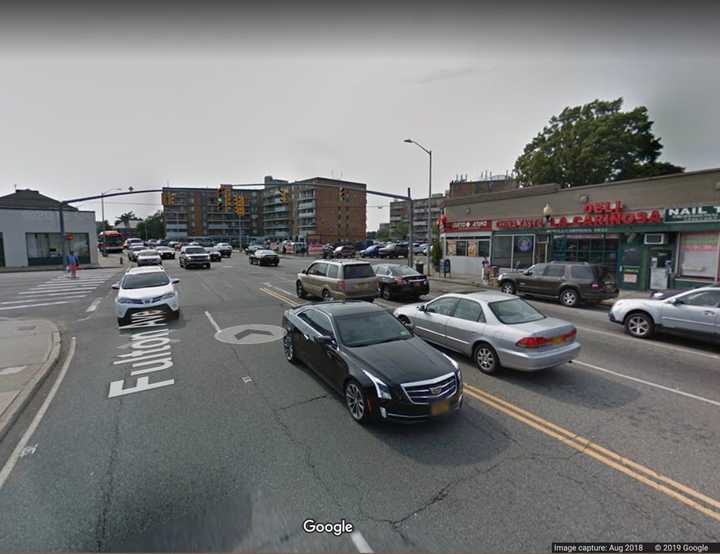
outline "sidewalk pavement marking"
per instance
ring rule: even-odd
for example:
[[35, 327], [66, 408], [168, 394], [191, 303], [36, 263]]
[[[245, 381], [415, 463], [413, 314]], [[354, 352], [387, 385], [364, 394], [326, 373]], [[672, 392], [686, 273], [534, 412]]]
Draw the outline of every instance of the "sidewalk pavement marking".
[[68, 353], [61, 369], [52, 387], [29, 426], [14, 449], [6, 463], [0, 471], [0, 490], [1, 490], [20, 457], [22, 452], [39, 425], [62, 382], [67, 372], [75, 352], [76, 346], [76, 337], [72, 336]]
[[[666, 344], [656, 341], [649, 342], [646, 340], [644, 344], [652, 344], [653, 347], [658, 347], [687, 353], [705, 357], [716, 360], [720, 360], [720, 356], [685, 347], [668, 344]], [[590, 332], [609, 336], [620, 339], [632, 341], [638, 345], [642, 345], [644, 340], [638, 339], [621, 334], [577, 325], [574, 326], [579, 330]]]
[[220, 332], [222, 330], [221, 329], [212, 316], [208, 311], [204, 312], [209, 321], [214, 328], [216, 332]]
[[610, 374], [626, 379], [640, 383], [666, 391], [704, 402], [717, 406], [720, 406], [720, 401], [717, 401], [666, 386], [642, 379], [627, 375], [614, 371], [586, 362], [575, 359], [572, 363], [585, 366], [594, 370]]
[[0, 307], [0, 310], [11, 310], [23, 308], [34, 307], [65, 304], [69, 303], [69, 301], [57, 301], [59, 302], [40, 303], [34, 304], [30, 304], [15, 306], [4, 307]]
[[85, 312], [93, 312], [95, 311], [102, 300], [102, 298], [96, 298], [88, 307]]
[[[715, 520], [720, 522], [720, 502], [706, 495], [612, 451], [601, 446], [579, 435], [541, 418], [513, 404], [473, 386], [464, 384], [464, 393], [523, 423], [604, 464], [682, 503]], [[713, 507], [709, 508], [701, 502]]]

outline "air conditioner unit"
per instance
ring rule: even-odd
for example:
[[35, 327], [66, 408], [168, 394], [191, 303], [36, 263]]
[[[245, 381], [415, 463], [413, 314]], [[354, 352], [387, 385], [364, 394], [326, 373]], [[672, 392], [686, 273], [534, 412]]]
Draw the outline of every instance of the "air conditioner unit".
[[667, 242], [667, 234], [663, 233], [646, 233], [644, 236], [644, 245], [665, 245]]

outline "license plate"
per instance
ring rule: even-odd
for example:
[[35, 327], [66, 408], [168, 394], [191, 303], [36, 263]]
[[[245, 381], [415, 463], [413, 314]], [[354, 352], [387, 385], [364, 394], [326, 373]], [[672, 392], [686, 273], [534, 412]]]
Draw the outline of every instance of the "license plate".
[[418, 281], [416, 281], [415, 283], [414, 281], [414, 286], [419, 287], [420, 287], [422, 283]]
[[442, 400], [431, 404], [431, 416], [435, 416], [443, 414], [449, 411], [449, 400]]

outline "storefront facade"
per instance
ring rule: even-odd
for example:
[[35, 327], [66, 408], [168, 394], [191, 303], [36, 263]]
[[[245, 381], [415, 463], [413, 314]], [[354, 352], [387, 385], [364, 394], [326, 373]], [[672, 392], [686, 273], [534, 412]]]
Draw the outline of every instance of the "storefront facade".
[[[446, 201], [441, 237], [445, 256], [450, 259], [453, 272], [482, 275], [483, 267], [494, 266], [499, 270], [522, 269], [546, 261], [582, 261], [604, 265], [614, 276], [621, 288], [640, 290], [695, 287], [720, 280], [720, 169], [676, 175], [575, 188], [562, 188], [556, 185], [545, 185], [508, 192], [484, 194]], [[483, 233], [475, 234], [464, 230], [470, 223], [484, 221]]]

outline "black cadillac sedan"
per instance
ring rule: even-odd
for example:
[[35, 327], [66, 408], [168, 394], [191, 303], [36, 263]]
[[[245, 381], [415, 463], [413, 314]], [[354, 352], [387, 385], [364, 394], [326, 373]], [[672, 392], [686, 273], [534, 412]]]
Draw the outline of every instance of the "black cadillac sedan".
[[249, 261], [251, 265], [259, 265], [278, 266], [279, 262], [279, 256], [272, 250], [260, 249], [255, 251], [249, 255]]
[[414, 335], [412, 331], [379, 306], [361, 301], [346, 301], [307, 305], [285, 311], [282, 324], [287, 333], [283, 340], [285, 358], [292, 363], [303, 362], [343, 397], [352, 418], [360, 424], [375, 420], [389, 420], [410, 422], [448, 415], [458, 410], [462, 406], [463, 394], [462, 376], [456, 362]]

